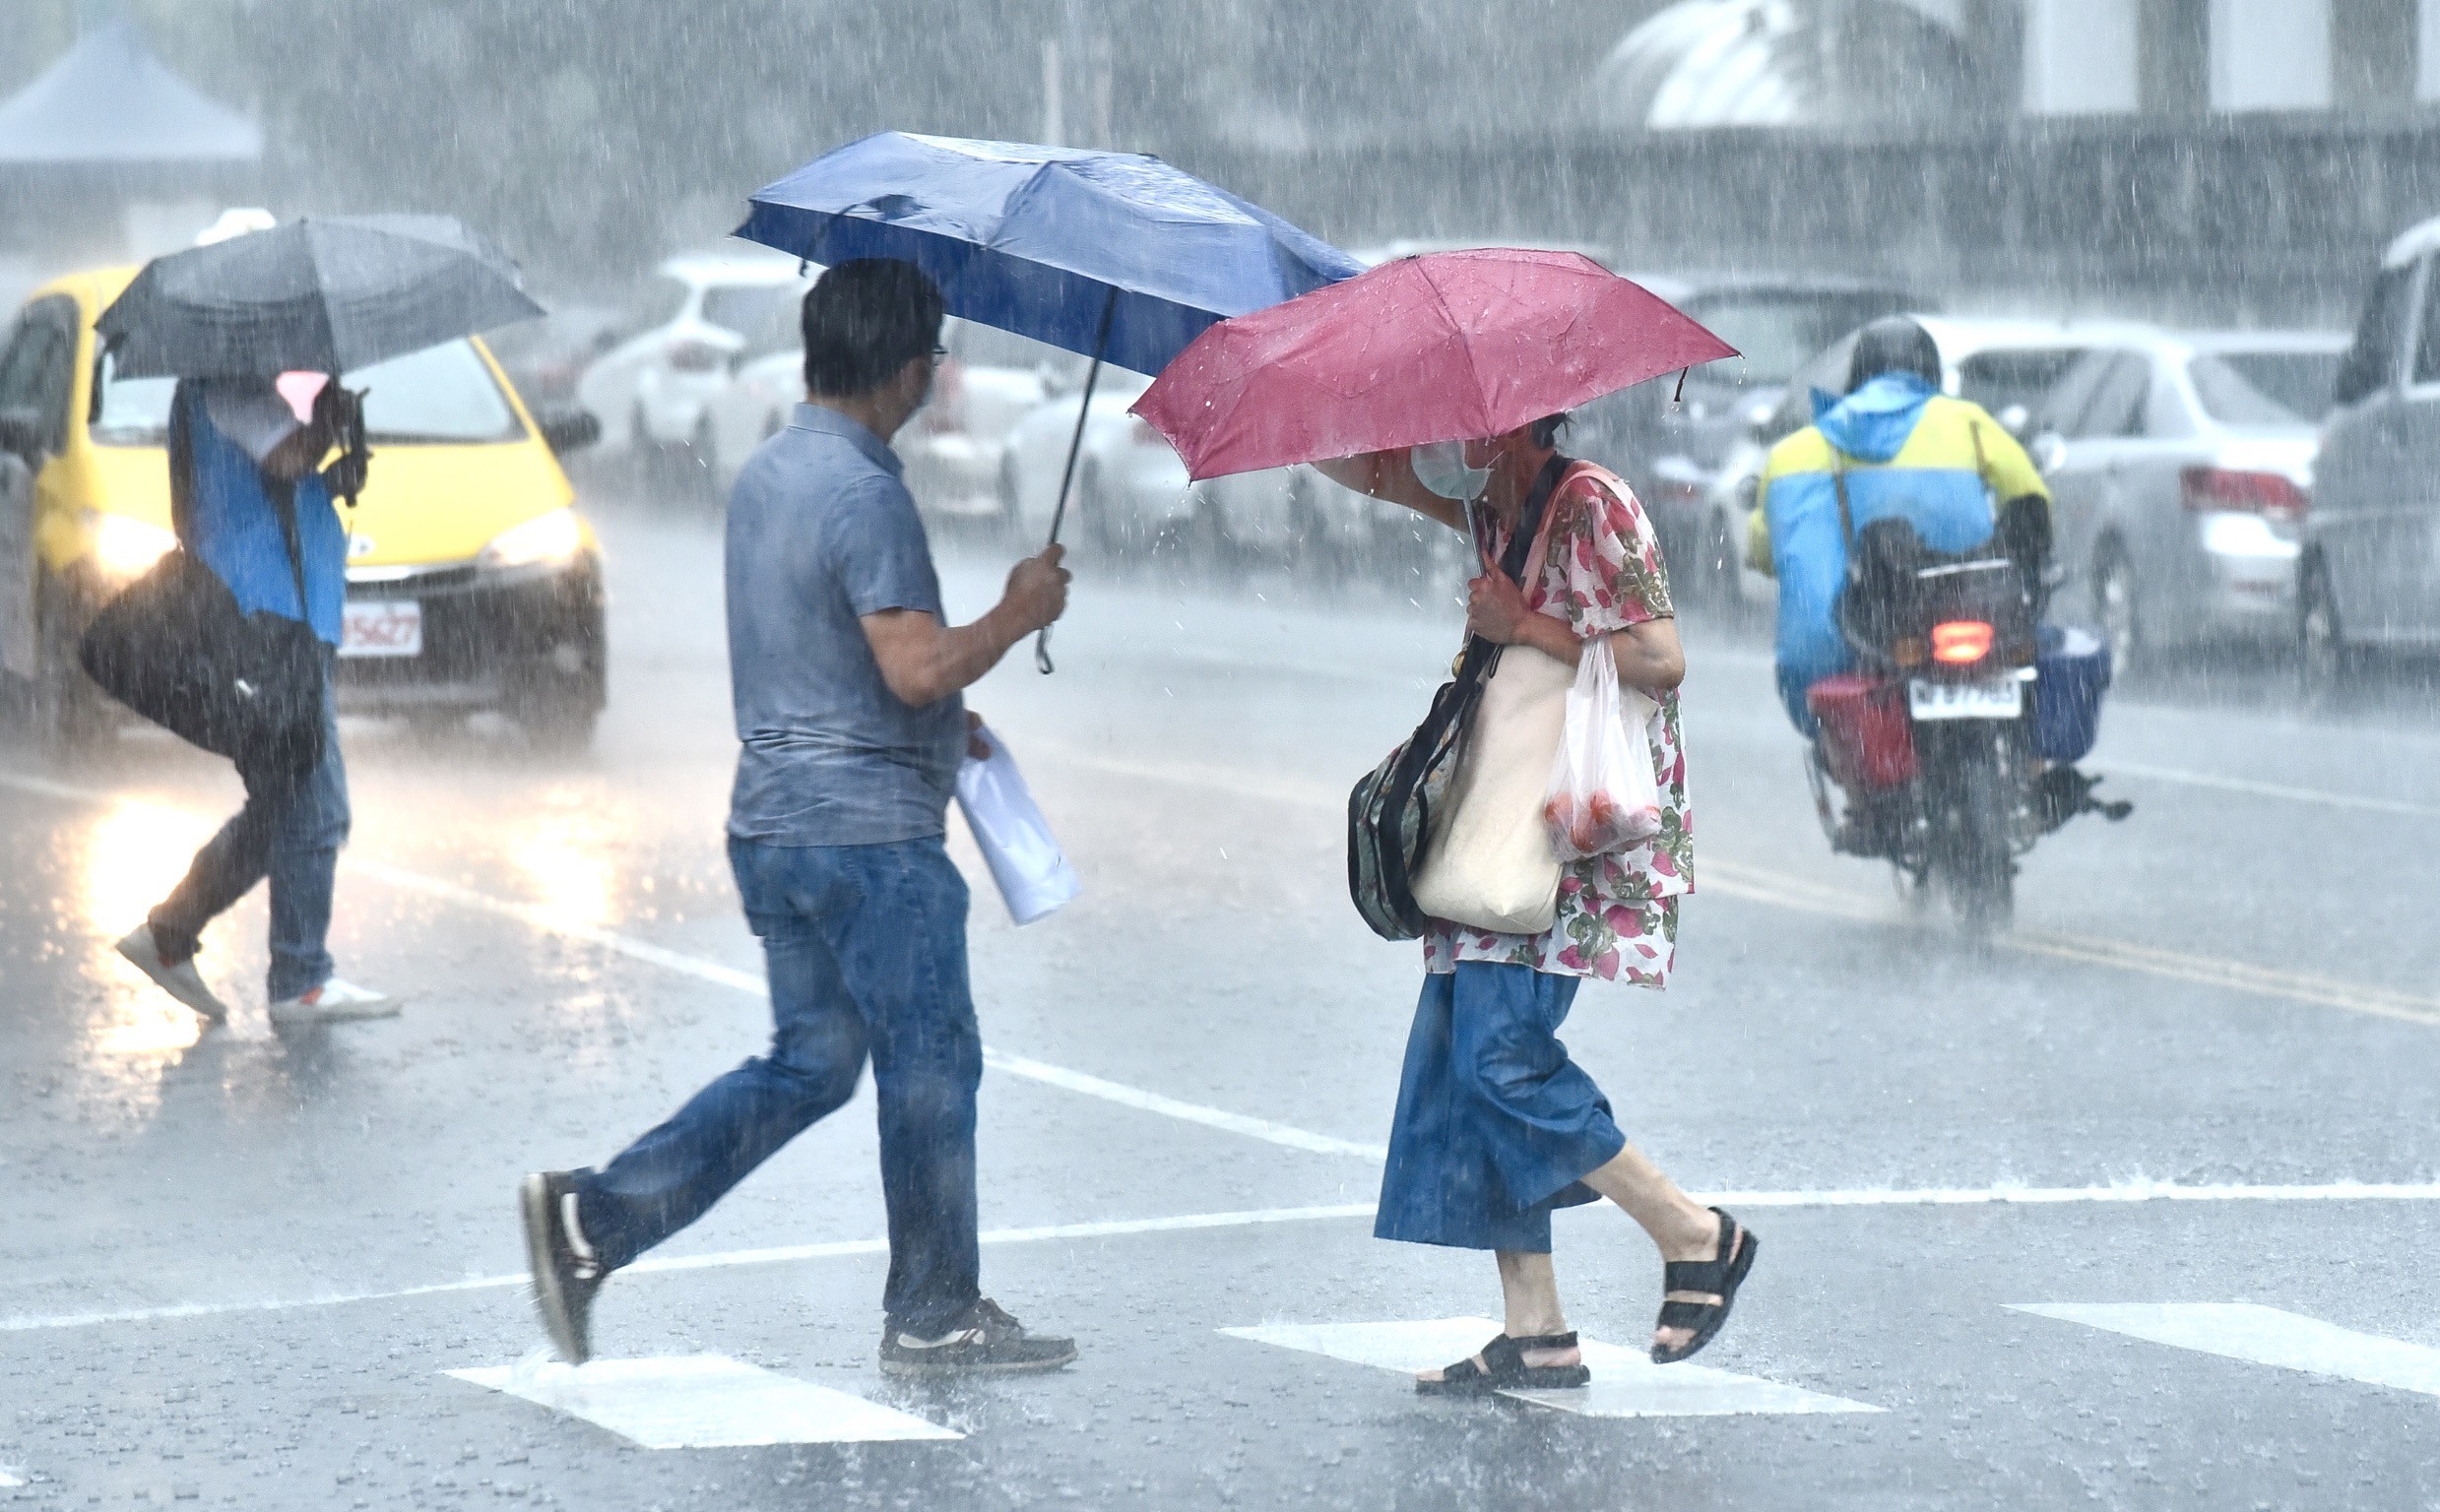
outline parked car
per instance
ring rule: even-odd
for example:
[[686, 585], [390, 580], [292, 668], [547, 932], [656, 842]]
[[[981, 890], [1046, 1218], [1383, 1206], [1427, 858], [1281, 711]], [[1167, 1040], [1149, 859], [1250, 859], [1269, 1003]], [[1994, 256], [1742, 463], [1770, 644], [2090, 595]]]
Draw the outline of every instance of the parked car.
[[[1058, 356], [1051, 347], [953, 318], [942, 333], [950, 353], [937, 370], [932, 397], [892, 442], [904, 465], [906, 483], [924, 511], [938, 517], [1001, 525], [1007, 517], [999, 485], [1007, 434], [1048, 394], [1047, 366]], [[700, 459], [723, 493], [753, 449], [785, 425], [805, 392], [797, 312], [792, 304], [783, 316], [748, 338], [729, 384], [707, 403], [708, 438]]]
[[2308, 694], [2325, 694], [2335, 688], [2361, 653], [2375, 648], [2426, 652], [2440, 648], [2440, 291], [2433, 273], [2440, 264], [2440, 217], [2405, 231], [2386, 251], [2341, 364], [2301, 534], [2297, 619], [2301, 672]]
[[2038, 410], [2032, 451], [2053, 489], [2056, 557], [2112, 646], [2114, 664], [2123, 676], [2163, 647], [2209, 637], [2283, 638], [2293, 631], [2300, 530], [2313, 483], [2318, 424], [2328, 408], [2345, 337], [2338, 333], [2157, 333], [2092, 349], [2069, 369]]
[[605, 446], [644, 458], [696, 465], [694, 448], [712, 453], [707, 407], [729, 384], [753, 333], [764, 331], [801, 299], [811, 280], [797, 260], [774, 255], [725, 251], [673, 257], [659, 268], [636, 324], [639, 331], [592, 362], [577, 388], [583, 406], [600, 419]]
[[522, 399], [537, 410], [582, 408], [579, 385], [590, 365], [624, 342], [629, 330], [627, 313], [607, 305], [553, 303], [546, 316], [492, 333], [485, 338], [489, 350]]
[[[438, 344], [342, 376], [348, 386], [370, 391], [364, 410], [375, 462], [351, 529], [337, 688], [340, 710], [453, 720], [482, 708], [503, 712], [542, 743], [566, 747], [588, 740], [605, 700], [607, 655], [599, 546], [553, 455], [554, 428], [537, 424], [480, 340]], [[124, 267], [74, 275], [41, 286], [19, 313], [0, 349], [0, 448], [17, 460], [0, 472], [0, 648], [15, 707], [40, 742], [60, 749], [114, 728], [121, 714], [78, 667], [76, 644], [94, 611], [174, 546], [164, 445], [174, 379], [120, 379], [96, 352], [92, 324], [138, 272]]]
[[[2030, 434], [2035, 410], [2075, 361], [2099, 346], [2140, 341], [2150, 328], [2126, 322], [2070, 322], [2027, 318], [1949, 316], [1915, 312], [1942, 353], [1944, 392], [1978, 403], [2020, 439]], [[1850, 332], [1803, 365], [1784, 387], [1777, 406], [1751, 425], [1713, 480], [1698, 557], [1691, 566], [1673, 563], [1673, 583], [1692, 578], [1702, 583], [1698, 595], [1728, 605], [1769, 601], [1769, 585], [1748, 581], [1743, 549], [1768, 448], [1812, 421], [1814, 392], [1843, 393], [1857, 332]]]
[[[1125, 412], [1151, 382], [1144, 376], [1105, 365], [1098, 378], [1086, 419], [1063, 533], [1066, 539], [1116, 554], [1141, 548], [1191, 519], [1193, 510], [1185, 464], [1150, 425]], [[1081, 385], [1064, 373], [1054, 375], [1051, 393], [1012, 426], [1005, 439], [996, 490], [1005, 529], [1026, 539], [1041, 538], [1050, 528], [1081, 405]]]
[[1709, 599], [1733, 603], [1734, 568], [1741, 542], [1737, 521], [1711, 507], [1715, 478], [1754, 426], [1775, 410], [1796, 371], [1835, 339], [1884, 314], [1926, 307], [1924, 301], [1896, 286], [1827, 278], [1631, 276], [1633, 280], [1713, 331], [1742, 353], [1687, 371], [1681, 392], [1673, 374], [1595, 401], [1576, 411], [1565, 444], [1569, 451], [1609, 467], [1631, 484], [1651, 519], [1669, 562], [1704, 565], [1682, 576], [1683, 596], [1696, 604]]

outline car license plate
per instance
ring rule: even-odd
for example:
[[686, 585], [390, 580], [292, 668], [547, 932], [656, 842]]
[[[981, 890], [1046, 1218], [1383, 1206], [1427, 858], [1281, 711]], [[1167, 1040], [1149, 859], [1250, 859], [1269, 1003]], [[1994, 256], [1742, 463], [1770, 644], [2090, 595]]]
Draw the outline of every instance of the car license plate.
[[342, 657], [414, 657], [421, 654], [421, 604], [410, 599], [350, 601], [343, 608]]
[[2014, 676], [1964, 683], [1946, 683], [1914, 679], [1909, 682], [1909, 713], [1916, 722], [1967, 719], [2016, 719], [2022, 712], [2023, 682]]

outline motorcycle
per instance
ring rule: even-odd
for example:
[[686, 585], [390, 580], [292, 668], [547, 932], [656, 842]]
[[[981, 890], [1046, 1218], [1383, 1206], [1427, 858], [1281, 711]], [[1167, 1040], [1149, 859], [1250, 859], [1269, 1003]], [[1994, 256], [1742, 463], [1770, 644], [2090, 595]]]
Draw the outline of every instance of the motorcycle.
[[1835, 851], [1890, 860], [1900, 895], [1918, 909], [1938, 890], [1966, 933], [1983, 938], [2010, 927], [2018, 857], [2077, 816], [2096, 812], [2115, 822], [2128, 817], [2133, 805], [2094, 798], [2095, 779], [2076, 769], [2097, 734], [2099, 705], [2110, 679], [2108, 644], [2094, 633], [2038, 623], [2037, 584], [2007, 555], [1940, 557], [1923, 549], [1902, 522], [1880, 522], [1858, 534], [1858, 562], [1837, 609], [1841, 633], [1856, 656], [1856, 670], [1815, 682], [1806, 698], [1821, 726], [1806, 762], [1817, 812]]

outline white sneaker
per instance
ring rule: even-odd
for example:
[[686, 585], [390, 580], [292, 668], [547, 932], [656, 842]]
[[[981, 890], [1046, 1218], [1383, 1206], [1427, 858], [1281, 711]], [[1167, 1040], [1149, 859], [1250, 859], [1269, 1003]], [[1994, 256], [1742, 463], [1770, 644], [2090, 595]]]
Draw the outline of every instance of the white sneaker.
[[139, 926], [115, 945], [117, 952], [187, 1008], [216, 1024], [226, 1021], [227, 1010], [200, 976], [192, 958], [172, 965], [162, 958], [148, 923]]
[[269, 1017], [275, 1025], [296, 1025], [392, 1017], [401, 1013], [402, 1000], [332, 977], [317, 987], [298, 996], [269, 1004]]

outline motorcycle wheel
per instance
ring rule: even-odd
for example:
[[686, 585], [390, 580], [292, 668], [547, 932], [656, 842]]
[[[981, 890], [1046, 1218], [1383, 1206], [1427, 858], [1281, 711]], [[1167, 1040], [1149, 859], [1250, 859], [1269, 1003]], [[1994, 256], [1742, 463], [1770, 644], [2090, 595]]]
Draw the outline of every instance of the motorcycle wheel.
[[1985, 746], [1963, 753], [1956, 797], [1956, 828], [1946, 851], [1948, 890], [1953, 911], [1967, 936], [1981, 941], [2006, 931], [2013, 921], [2013, 864], [2009, 820], [2011, 800], [2009, 778], [2003, 752]]

